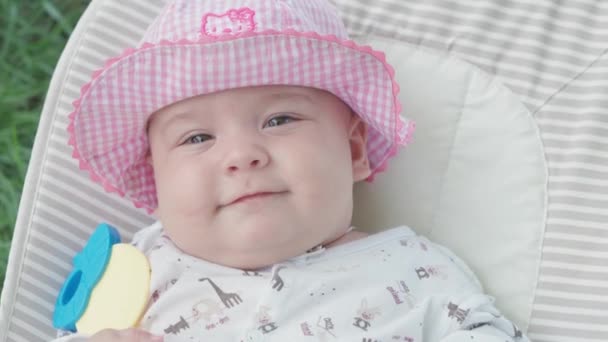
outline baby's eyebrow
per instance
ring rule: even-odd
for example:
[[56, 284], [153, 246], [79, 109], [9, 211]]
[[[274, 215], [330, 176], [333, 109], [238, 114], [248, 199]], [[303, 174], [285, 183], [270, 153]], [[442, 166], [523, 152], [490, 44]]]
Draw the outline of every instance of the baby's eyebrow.
[[160, 126], [159, 131], [163, 136], [168, 136], [170, 131], [175, 128], [176, 124], [183, 123], [193, 122], [195, 114], [193, 112], [185, 111], [184, 112], [168, 113], [164, 113], [170, 115], [170, 117], [165, 119], [160, 123], [161, 127]]
[[278, 100], [284, 100], [301, 99], [311, 103], [316, 103], [313, 98], [305, 94], [288, 92], [280, 92], [276, 93], [271, 93], [267, 95], [262, 97], [263, 98], [273, 99]]
[[165, 120], [164, 124], [162, 125], [166, 127], [176, 122], [183, 121], [191, 121], [195, 115], [193, 112], [186, 111], [184, 112], [171, 113], [169, 118]]

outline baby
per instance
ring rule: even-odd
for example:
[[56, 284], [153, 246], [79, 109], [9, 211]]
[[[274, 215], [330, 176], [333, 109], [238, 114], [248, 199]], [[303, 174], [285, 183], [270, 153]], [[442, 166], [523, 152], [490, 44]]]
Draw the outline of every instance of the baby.
[[369, 236], [352, 228], [353, 183], [374, 178], [400, 146], [408, 143], [415, 126], [401, 115], [393, 73], [382, 54], [349, 41], [335, 9], [324, 0], [172, 0], [147, 32], [142, 46], [108, 62], [83, 89], [70, 120], [71, 143], [81, 166], [109, 191], [118, 193], [154, 213], [159, 222], [138, 232], [132, 243], [146, 254], [151, 266], [151, 299], [137, 329], [102, 331], [92, 336], [68, 335], [62, 341], [373, 341], [439, 342], [468, 341], [529, 341], [519, 330], [498, 312], [468, 267], [450, 252], [402, 226]]

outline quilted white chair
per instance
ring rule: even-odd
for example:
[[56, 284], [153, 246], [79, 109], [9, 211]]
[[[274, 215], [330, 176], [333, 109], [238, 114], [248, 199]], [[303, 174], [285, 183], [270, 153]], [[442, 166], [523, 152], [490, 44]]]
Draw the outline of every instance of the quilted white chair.
[[[456, 0], [335, 0], [353, 39], [386, 51], [387, 58], [396, 67], [406, 114], [416, 120], [419, 126], [413, 142], [374, 183], [356, 186], [355, 225], [369, 231], [403, 223], [456, 251], [475, 270], [488, 292], [496, 297], [498, 306], [526, 331], [534, 342], [608, 342], [608, 163], [608, 102], [604, 99], [608, 89], [608, 3], [600, 0], [463, 2]], [[165, 2], [161, 0], [93, 0], [80, 20], [59, 61], [47, 95], [21, 201], [0, 308], [0, 341], [47, 341], [56, 334], [50, 323], [55, 297], [71, 266], [71, 258], [81, 248], [98, 222], [105, 221], [117, 226], [126, 239], [154, 219], [90, 182], [71, 157], [66, 135], [67, 116], [82, 84], [109, 57], [136, 43]]]

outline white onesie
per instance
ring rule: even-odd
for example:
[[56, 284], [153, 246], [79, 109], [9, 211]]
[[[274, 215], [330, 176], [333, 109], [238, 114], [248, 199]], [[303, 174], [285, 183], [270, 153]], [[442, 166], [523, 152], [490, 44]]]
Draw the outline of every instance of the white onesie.
[[152, 268], [151, 285], [152, 298], [140, 326], [154, 334], [167, 336], [166, 341], [278, 341], [435, 342], [529, 341], [518, 329], [498, 312], [491, 297], [483, 294], [481, 286], [469, 268], [448, 250], [417, 235], [408, 227], [399, 227], [327, 249], [320, 248], [261, 270], [247, 271], [221, 266], [184, 254], [163, 233], [159, 223], [139, 231], [132, 242], [148, 256]]

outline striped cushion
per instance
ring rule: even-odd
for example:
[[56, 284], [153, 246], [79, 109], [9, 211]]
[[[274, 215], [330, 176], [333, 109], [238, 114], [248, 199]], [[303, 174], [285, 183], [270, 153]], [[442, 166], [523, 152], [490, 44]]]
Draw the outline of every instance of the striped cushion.
[[[471, 62], [497, 76], [518, 95], [534, 115], [540, 127], [549, 168], [549, 202], [539, 286], [535, 300], [528, 333], [532, 340], [540, 342], [583, 342], [608, 340], [608, 273], [606, 247], [608, 243], [608, 167], [608, 117], [605, 96], [608, 92], [608, 62], [606, 43], [608, 39], [608, 2], [600, 0], [536, 1], [519, 0], [466, 2], [455, 0], [375, 0], [373, 8], [364, 0], [333, 0], [338, 4], [350, 31], [356, 34], [374, 34], [445, 51]], [[10, 264], [2, 296], [0, 316], [0, 341], [47, 341], [54, 333], [50, 320], [55, 295], [70, 267], [70, 258], [85, 241], [90, 231], [98, 221], [105, 220], [121, 228], [123, 236], [129, 239], [135, 230], [151, 221], [143, 212], [133, 210], [128, 202], [104, 194], [79, 171], [70, 156], [65, 129], [70, 103], [90, 74], [108, 56], [118, 54], [124, 46], [134, 45], [163, 4], [162, 0], [94, 0], [84, 15], [63, 54], [49, 89], [28, 171], [10, 256]]]

